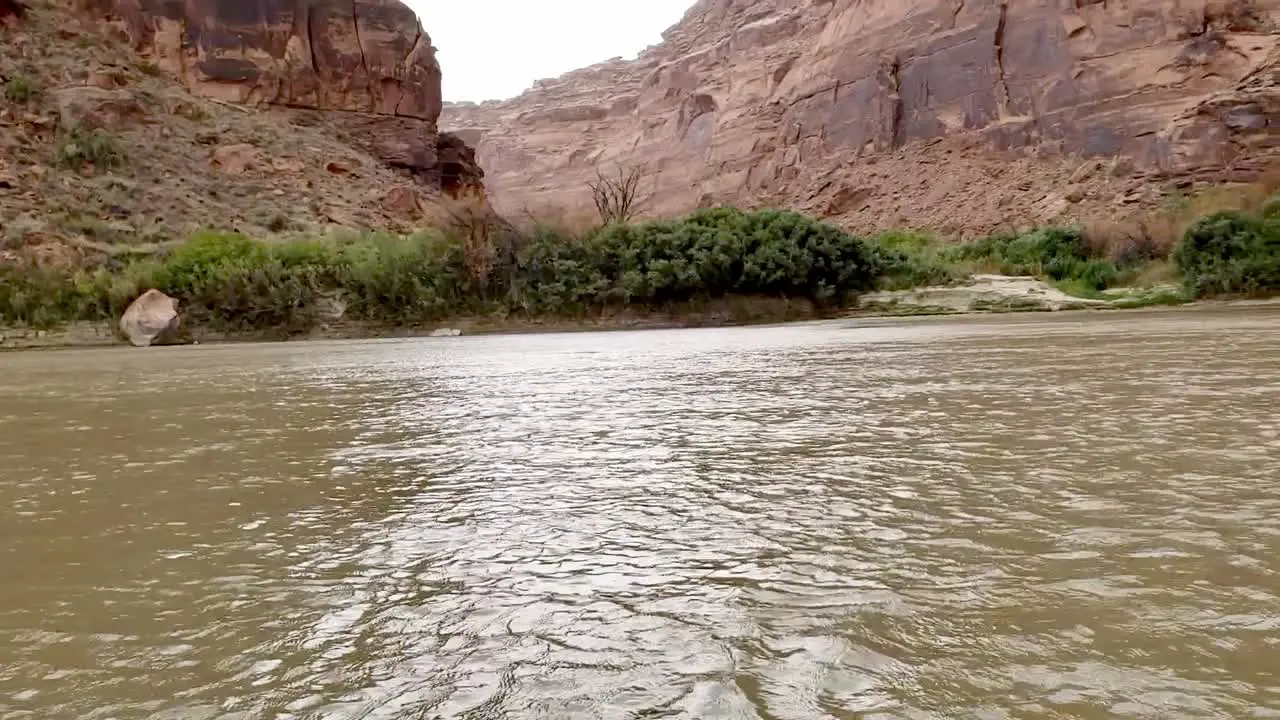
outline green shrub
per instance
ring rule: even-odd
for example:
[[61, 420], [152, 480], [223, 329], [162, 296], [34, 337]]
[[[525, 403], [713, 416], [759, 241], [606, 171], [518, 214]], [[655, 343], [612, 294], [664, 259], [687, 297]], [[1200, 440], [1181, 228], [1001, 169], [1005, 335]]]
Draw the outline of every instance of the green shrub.
[[463, 265], [461, 246], [438, 234], [425, 232], [407, 238], [385, 235], [370, 235], [343, 245], [334, 265], [337, 283], [346, 293], [349, 311], [355, 316], [371, 320], [407, 323], [422, 322], [443, 317], [452, 312], [461, 312], [471, 307], [473, 299]]
[[1174, 261], [1190, 294], [1200, 297], [1223, 294], [1257, 295], [1280, 291], [1280, 221], [1234, 211], [1223, 211], [1203, 218], [1189, 228], [1174, 252]]
[[41, 89], [37, 81], [26, 74], [16, 74], [7, 79], [3, 86], [3, 94], [6, 100], [15, 104], [26, 104], [39, 97]]
[[1263, 218], [1269, 220], [1280, 220], [1280, 197], [1273, 197], [1266, 202], [1263, 206], [1260, 213]]
[[236, 233], [198, 233], [149, 270], [146, 276], [151, 285], [178, 299], [185, 311], [194, 321], [229, 329], [277, 328], [289, 331], [306, 329], [313, 324], [317, 295], [337, 283], [336, 250], [308, 241], [270, 246]]
[[[482, 235], [423, 232], [408, 237], [371, 233], [321, 239], [296, 239], [267, 244], [238, 233], [200, 232], [170, 251], [156, 255], [114, 256], [93, 270], [45, 268], [22, 262], [0, 267], [0, 321], [42, 327], [69, 321], [114, 319], [141, 293], [153, 287], [179, 299], [184, 315], [194, 324], [229, 330], [305, 331], [318, 323], [322, 298], [341, 293], [349, 319], [410, 326], [464, 314], [506, 312], [569, 316], [625, 305], [652, 309], [689, 307], [705, 300], [767, 298], [806, 299], [819, 306], [841, 306], [871, 287], [907, 287], [953, 282], [980, 267], [1043, 277], [1074, 294], [1088, 296], [1132, 278], [1140, 266], [1118, 265], [1089, 245], [1078, 228], [1047, 228], [1017, 235], [1000, 235], [961, 245], [943, 245], [920, 233], [884, 233], [867, 241], [797, 213], [717, 208], [673, 220], [603, 226], [580, 236], [540, 224], [519, 232], [504, 227]], [[1197, 222], [1178, 247], [1174, 258], [1188, 285], [1188, 294], [1255, 293], [1280, 290], [1280, 221], [1236, 213], [1220, 213]], [[1181, 294], [1166, 292], [1168, 302], [1181, 301]]]
[[897, 231], [887, 231], [874, 236], [870, 241], [876, 256], [877, 269], [879, 276], [878, 284], [882, 289], [894, 290], [933, 285], [946, 285], [959, 281], [970, 274], [961, 264], [946, 256], [937, 243], [929, 236], [921, 233]]
[[525, 240], [516, 254], [510, 296], [517, 307], [532, 312], [580, 312], [592, 307], [628, 303], [658, 306], [703, 298], [717, 298], [733, 295], [765, 295], [807, 298], [819, 304], [841, 304], [874, 284], [877, 259], [864, 241], [829, 225], [795, 213], [769, 210], [750, 212], [727, 208], [701, 210], [680, 220], [608, 225], [580, 239], [541, 230]]
[[1000, 273], [1010, 275], [1033, 275], [1068, 284], [1086, 291], [1098, 291], [1114, 285], [1126, 276], [1124, 269], [1108, 259], [1095, 257], [1082, 229], [1078, 227], [1044, 228], [1018, 235], [996, 235], [950, 249], [944, 254], [952, 261], [984, 262], [996, 266]]
[[81, 315], [81, 299], [77, 293], [75, 279], [71, 274], [44, 268], [21, 268], [5, 266], [0, 268], [0, 315], [8, 322], [39, 328], [49, 327], [67, 319], [73, 319]]
[[88, 164], [107, 169], [123, 165], [126, 161], [127, 155], [119, 139], [100, 129], [90, 131], [74, 130], [66, 135], [56, 149], [55, 159], [59, 165], [78, 170]]
[[37, 318], [98, 319], [116, 316], [139, 294], [152, 286], [178, 299], [192, 322], [228, 329], [264, 328], [305, 329], [314, 323], [318, 296], [342, 290], [350, 318], [409, 325], [460, 314], [498, 310], [570, 315], [622, 304], [656, 307], [734, 295], [804, 298], [829, 306], [843, 303], [874, 284], [878, 260], [864, 241], [825, 224], [788, 211], [704, 210], [679, 220], [602, 227], [580, 238], [541, 225], [523, 233], [500, 232], [492, 246], [479, 252], [465, 240], [427, 231], [408, 237], [370, 234], [323, 240], [294, 240], [268, 245], [236, 233], [200, 233], [163, 256], [99, 270], [78, 280], [23, 271], [23, 282], [6, 289], [0, 317], [10, 322], [31, 323]]
[[1087, 260], [1087, 251], [1082, 232], [1075, 228], [1047, 228], [1019, 235], [996, 235], [957, 248], [956, 253], [960, 258], [973, 260], [984, 259], [994, 260], [1000, 264], [1001, 272], [1012, 275], [1047, 275], [1056, 279], [1064, 277], [1075, 264]]

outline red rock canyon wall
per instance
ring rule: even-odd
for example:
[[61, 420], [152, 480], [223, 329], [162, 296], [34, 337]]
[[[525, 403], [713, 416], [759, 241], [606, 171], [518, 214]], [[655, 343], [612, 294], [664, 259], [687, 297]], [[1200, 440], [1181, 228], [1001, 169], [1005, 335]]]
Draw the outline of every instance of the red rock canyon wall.
[[82, 0], [86, 10], [122, 27], [137, 49], [198, 94], [235, 104], [324, 111], [327, 121], [345, 130], [350, 139], [390, 165], [406, 168], [428, 184], [438, 186], [479, 181], [469, 149], [453, 138], [441, 137], [436, 125], [441, 111], [441, 73], [432, 44], [413, 11], [398, 0]]
[[798, 207], [863, 229], [895, 223], [977, 233], [997, 226], [1117, 212], [1144, 199], [1157, 183], [1251, 179], [1275, 164], [1280, 154], [1280, 45], [1277, 34], [1280, 0], [700, 0], [664, 38], [633, 61], [613, 60], [542, 82], [512, 101], [446, 105], [440, 124], [476, 145], [491, 196], [504, 211], [587, 211], [591, 206], [586, 184], [598, 169], [644, 166], [651, 213], [669, 214], [712, 203], [777, 204]]

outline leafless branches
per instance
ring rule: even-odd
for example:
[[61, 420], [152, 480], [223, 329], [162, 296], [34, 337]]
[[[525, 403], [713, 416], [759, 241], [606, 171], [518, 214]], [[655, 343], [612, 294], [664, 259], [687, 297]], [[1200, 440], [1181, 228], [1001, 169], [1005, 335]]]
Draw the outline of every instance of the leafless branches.
[[444, 199], [442, 206], [444, 224], [462, 244], [464, 265], [471, 279], [479, 285], [482, 291], [487, 287], [490, 276], [504, 251], [510, 225], [495, 212], [481, 192], [461, 192], [456, 196]]
[[644, 175], [643, 167], [635, 167], [628, 169], [618, 167], [613, 175], [607, 175], [597, 169], [595, 181], [587, 181], [599, 215], [603, 223], [626, 222], [632, 219], [639, 209], [639, 194], [641, 181]]

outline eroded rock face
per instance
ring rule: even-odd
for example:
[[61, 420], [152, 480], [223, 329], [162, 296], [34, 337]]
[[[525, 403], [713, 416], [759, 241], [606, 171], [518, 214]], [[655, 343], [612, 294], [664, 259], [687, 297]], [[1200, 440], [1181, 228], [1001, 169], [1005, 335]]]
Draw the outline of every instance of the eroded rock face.
[[[788, 204], [864, 227], [903, 223], [972, 232], [1103, 208], [1154, 177], [1223, 175], [1244, 180], [1277, 161], [1278, 0], [701, 0], [654, 46], [632, 61], [614, 60], [542, 82], [513, 101], [445, 106], [441, 127], [475, 138], [488, 189], [499, 209], [590, 209], [586, 183], [600, 167], [644, 165], [652, 179], [651, 212], [673, 213], [716, 202]], [[1069, 179], [1089, 156], [1116, 157], [1127, 172], [1089, 174], [1069, 189]]]
[[20, 19], [25, 15], [26, 9], [25, 5], [17, 0], [0, 0], [0, 22], [3, 22], [10, 18]]
[[412, 10], [398, 0], [81, 0], [88, 8], [121, 27], [135, 47], [198, 94], [231, 103], [326, 111], [329, 121], [359, 140], [385, 162], [412, 171], [429, 184], [440, 185], [437, 121], [441, 110], [441, 73], [431, 41]]
[[445, 132], [439, 135], [437, 145], [437, 154], [441, 177], [441, 185], [443, 189], [456, 195], [473, 195], [484, 190], [483, 181], [484, 173], [478, 163], [475, 150], [456, 134]]
[[434, 123], [440, 112], [440, 71], [431, 43], [412, 10], [397, 0], [102, 0], [91, 0], [95, 7], [117, 18], [138, 50], [152, 50], [159, 65], [179, 75], [202, 93], [236, 103], [265, 103], [418, 118]]

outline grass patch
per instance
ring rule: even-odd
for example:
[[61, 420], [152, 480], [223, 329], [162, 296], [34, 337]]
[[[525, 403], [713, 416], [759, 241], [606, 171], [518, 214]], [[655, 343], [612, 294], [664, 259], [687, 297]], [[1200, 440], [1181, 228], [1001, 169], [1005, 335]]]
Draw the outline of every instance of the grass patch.
[[869, 238], [876, 255], [878, 274], [877, 288], [884, 290], [899, 290], [925, 286], [938, 286], [951, 285], [967, 279], [975, 268], [957, 261], [952, 250], [945, 247], [929, 234], [905, 231], [888, 231]]
[[1264, 204], [1258, 213], [1263, 219], [1270, 220], [1280, 220], [1280, 197], [1277, 197]]
[[1095, 283], [1075, 278], [1050, 281], [1051, 285], [1065, 294], [1073, 297], [1085, 299], [1108, 299], [1107, 288], [1098, 288]]
[[1044, 228], [1020, 235], [997, 235], [972, 243], [955, 247], [949, 254], [962, 261], [983, 262], [998, 269], [1001, 274], [1035, 276], [1075, 289], [1075, 295], [1100, 291], [1118, 284], [1125, 279], [1132, 267], [1122, 266], [1105, 257], [1099, 257], [1087, 241], [1082, 227], [1061, 228]]
[[100, 129], [87, 132], [77, 129], [68, 133], [59, 144], [55, 152], [55, 160], [60, 166], [78, 170], [90, 164], [96, 168], [108, 169], [121, 166], [127, 161], [127, 155], [122, 144], [118, 138]]

